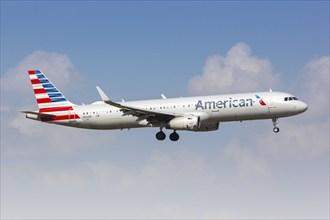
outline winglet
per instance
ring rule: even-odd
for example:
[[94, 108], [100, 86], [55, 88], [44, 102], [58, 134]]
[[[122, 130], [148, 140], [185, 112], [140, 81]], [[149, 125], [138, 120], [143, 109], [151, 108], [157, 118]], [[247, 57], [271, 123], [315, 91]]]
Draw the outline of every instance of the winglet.
[[122, 108], [122, 105], [118, 103], [111, 101], [107, 95], [97, 86], [96, 87], [103, 101], [107, 104], [120, 108]]
[[167, 99], [167, 97], [163, 94], [161, 94], [162, 99]]
[[100, 87], [96, 86], [97, 89], [99, 94], [104, 102], [109, 102], [110, 100], [106, 94], [104, 93]]

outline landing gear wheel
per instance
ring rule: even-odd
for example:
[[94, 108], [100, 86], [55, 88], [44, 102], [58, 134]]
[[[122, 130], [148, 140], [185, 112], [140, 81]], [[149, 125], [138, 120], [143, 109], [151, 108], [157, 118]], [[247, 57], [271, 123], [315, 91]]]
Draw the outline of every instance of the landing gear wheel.
[[275, 125], [279, 124], [277, 122], [277, 118], [273, 118], [272, 120], [274, 128], [273, 129], [274, 132], [277, 133], [281, 130]]
[[156, 133], [156, 136], [157, 140], [164, 140], [166, 138], [166, 134], [162, 131], [160, 131]]
[[170, 140], [173, 141], [178, 141], [179, 139], [179, 134], [174, 131], [174, 132], [170, 134]]
[[277, 133], [281, 130], [277, 127], [274, 127], [273, 130], [276, 134]]

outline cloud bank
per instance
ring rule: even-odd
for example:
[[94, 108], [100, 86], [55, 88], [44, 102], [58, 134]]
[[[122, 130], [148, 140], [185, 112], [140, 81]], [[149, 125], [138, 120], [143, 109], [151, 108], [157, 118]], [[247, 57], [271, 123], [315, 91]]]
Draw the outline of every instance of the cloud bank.
[[329, 56], [324, 56], [322, 57], [316, 57], [311, 60], [304, 66], [302, 75], [301, 84], [303, 85], [303, 89], [302, 93], [307, 100], [309, 105], [308, 115], [311, 116], [313, 115], [319, 118], [319, 114], [323, 114], [325, 117], [324, 112], [329, 109], [329, 73], [330, 69], [329, 60], [330, 60]]
[[273, 72], [273, 68], [269, 60], [265, 58], [260, 58], [253, 56], [250, 47], [246, 44], [241, 42], [236, 44], [224, 55], [214, 55], [207, 58], [205, 64], [202, 74], [194, 77], [189, 81], [188, 88], [189, 91], [194, 94], [209, 94], [235, 92], [257, 91], [262, 90], [267, 90], [270, 88], [275, 88], [277, 85], [279, 80], [277, 75]]
[[1, 88], [3, 92], [9, 93], [16, 96], [14, 97], [22, 96], [22, 94], [28, 94], [32, 92], [31, 86], [28, 82], [28, 78], [27, 71], [33, 69], [38, 69], [47, 74], [47, 75], [58, 87], [66, 89], [74, 82], [78, 84], [82, 77], [82, 76], [72, 62], [68, 55], [52, 52], [39, 51], [35, 51], [24, 58], [17, 66], [10, 69], [1, 77]]

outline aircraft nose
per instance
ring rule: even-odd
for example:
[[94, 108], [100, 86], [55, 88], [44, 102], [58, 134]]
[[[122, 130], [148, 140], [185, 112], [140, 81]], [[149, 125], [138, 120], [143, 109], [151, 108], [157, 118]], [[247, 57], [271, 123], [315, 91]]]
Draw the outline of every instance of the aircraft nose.
[[305, 103], [301, 101], [298, 103], [297, 102], [296, 110], [300, 112], [300, 113], [304, 112], [308, 109], [308, 105]]

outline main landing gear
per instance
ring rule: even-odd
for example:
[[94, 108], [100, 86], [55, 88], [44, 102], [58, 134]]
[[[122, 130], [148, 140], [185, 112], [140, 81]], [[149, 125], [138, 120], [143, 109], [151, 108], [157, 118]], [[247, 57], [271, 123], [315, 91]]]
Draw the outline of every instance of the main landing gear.
[[273, 118], [272, 120], [274, 128], [273, 129], [274, 132], [277, 133], [281, 130], [275, 125], [279, 124], [277, 122], [277, 118]]
[[[156, 133], [156, 138], [157, 140], [161, 140], [161, 141], [165, 139], [166, 138], [166, 134], [161, 130], [160, 131]], [[172, 133], [171, 133], [169, 137], [171, 141], [178, 141], [179, 139], [179, 134], [175, 131]]]
[[174, 132], [170, 134], [170, 140], [173, 141], [178, 141], [179, 139], [179, 135], [178, 132], [177, 134], [175, 130]]
[[156, 136], [157, 140], [164, 140], [166, 137], [166, 135], [162, 130], [158, 132], [157, 131]]

